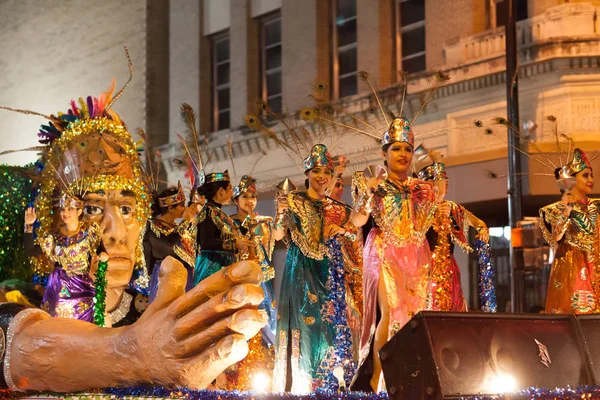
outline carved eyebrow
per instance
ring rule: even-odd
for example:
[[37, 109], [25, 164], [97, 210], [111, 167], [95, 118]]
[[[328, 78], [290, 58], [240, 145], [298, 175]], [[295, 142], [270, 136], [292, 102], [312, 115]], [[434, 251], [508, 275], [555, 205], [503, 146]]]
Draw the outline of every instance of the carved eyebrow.
[[102, 196], [106, 196], [106, 194], [104, 190], [100, 189], [101, 190], [98, 190], [94, 192], [89, 192], [89, 194], [96, 194]]
[[123, 196], [127, 197], [131, 197], [135, 198], [136, 197], [134, 192], [129, 190], [123, 190], [119, 193]]

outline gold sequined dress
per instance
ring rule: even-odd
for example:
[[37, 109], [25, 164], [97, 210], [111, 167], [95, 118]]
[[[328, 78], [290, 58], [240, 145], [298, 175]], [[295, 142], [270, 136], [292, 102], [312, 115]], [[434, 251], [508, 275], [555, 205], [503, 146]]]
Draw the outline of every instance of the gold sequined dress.
[[450, 211], [450, 215], [444, 215], [438, 207], [435, 213], [433, 225], [427, 233], [427, 237], [432, 255], [431, 275], [432, 279], [432, 288], [431, 311], [467, 311], [467, 306], [461, 284], [459, 267], [453, 255], [455, 244], [468, 252], [473, 251], [468, 242], [469, 227], [472, 225], [469, 221], [469, 211], [459, 204], [445, 199], [443, 204], [448, 204]]
[[[600, 199], [589, 199], [585, 202], [579, 202], [573, 205], [573, 209], [568, 217], [564, 215], [565, 207], [561, 202], [554, 203], [540, 209], [540, 227], [547, 242], [553, 247], [555, 255], [549, 280], [546, 303], [546, 313], [573, 313], [577, 314], [598, 313], [599, 309], [599, 290], [598, 286], [600, 278], [598, 274], [598, 215], [600, 203]], [[564, 235], [557, 242], [556, 237], [562, 233]]]

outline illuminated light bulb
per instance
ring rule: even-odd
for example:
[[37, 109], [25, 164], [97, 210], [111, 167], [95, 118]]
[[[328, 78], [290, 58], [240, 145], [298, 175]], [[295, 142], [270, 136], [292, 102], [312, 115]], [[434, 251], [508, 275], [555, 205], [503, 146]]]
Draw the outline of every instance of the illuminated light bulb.
[[252, 379], [252, 390], [256, 392], [262, 393], [266, 393], [269, 389], [270, 383], [269, 378], [266, 373], [261, 372], [255, 373]]
[[340, 390], [345, 390], [346, 386], [344, 378], [344, 371], [342, 366], [341, 365], [336, 367], [333, 371], [333, 375], [337, 378], [339, 384]]
[[490, 393], [498, 394], [503, 393], [515, 393], [517, 386], [517, 381], [512, 375], [498, 375], [492, 378], [490, 384]]

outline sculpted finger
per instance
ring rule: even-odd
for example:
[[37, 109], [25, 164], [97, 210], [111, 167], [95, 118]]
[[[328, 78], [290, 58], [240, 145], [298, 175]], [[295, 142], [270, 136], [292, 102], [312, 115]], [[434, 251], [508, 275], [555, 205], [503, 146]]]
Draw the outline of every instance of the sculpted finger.
[[201, 353], [213, 343], [228, 335], [236, 333], [242, 335], [247, 341], [257, 334], [267, 321], [267, 316], [265, 310], [245, 309], [236, 312], [232, 315], [217, 322], [206, 329], [191, 336], [186, 339], [179, 342], [175, 345], [173, 352], [173, 356], [180, 359], [183, 359], [195, 356]]
[[248, 347], [246, 339], [243, 335], [233, 334], [223, 338], [210, 348], [188, 361], [186, 366], [180, 370], [182, 383], [181, 385], [195, 389], [204, 389], [221, 373], [228, 367], [245, 358], [248, 353]]
[[258, 284], [262, 281], [263, 277], [262, 269], [257, 263], [250, 261], [240, 261], [220, 270], [202, 281], [190, 291], [174, 302], [171, 307], [171, 311], [177, 316], [181, 316], [186, 314], [211, 298], [230, 289], [234, 286], [241, 283]]
[[230, 315], [235, 311], [246, 308], [256, 308], [262, 301], [264, 297], [264, 291], [259, 285], [244, 284], [236, 286], [229, 291], [219, 294], [188, 313], [176, 321], [173, 334], [176, 340], [182, 340], [197, 332], [201, 331], [218, 321]]
[[181, 262], [170, 256], [169, 256], [161, 262], [159, 273], [159, 280], [157, 292], [157, 296], [150, 306], [155, 309], [164, 307], [171, 303], [176, 299], [182, 296], [185, 292], [185, 287], [187, 279], [187, 271]]

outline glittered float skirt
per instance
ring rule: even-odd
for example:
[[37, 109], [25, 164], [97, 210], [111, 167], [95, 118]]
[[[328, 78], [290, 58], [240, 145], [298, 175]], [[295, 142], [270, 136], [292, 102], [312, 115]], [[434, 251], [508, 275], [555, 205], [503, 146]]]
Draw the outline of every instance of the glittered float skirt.
[[63, 268], [57, 264], [49, 276], [47, 285], [43, 300], [43, 307], [47, 309], [51, 316], [57, 317], [84, 320], [82, 321], [93, 322], [94, 304], [93, 300], [95, 292], [93, 279], [87, 274], [69, 276]]

